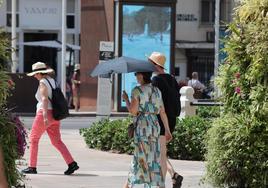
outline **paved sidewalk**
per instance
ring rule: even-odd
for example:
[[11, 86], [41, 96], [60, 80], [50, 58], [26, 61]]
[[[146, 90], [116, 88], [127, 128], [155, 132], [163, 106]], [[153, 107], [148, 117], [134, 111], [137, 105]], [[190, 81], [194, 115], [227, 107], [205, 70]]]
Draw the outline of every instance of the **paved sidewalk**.
[[[131, 156], [122, 154], [116, 154], [89, 149], [87, 147], [83, 139], [79, 134], [78, 129], [62, 129], [62, 136], [63, 140], [72, 153], [80, 168], [75, 174], [68, 176], [63, 175], [63, 172], [68, 168], [61, 156], [53, 147], [50, 143], [48, 136], [44, 134], [40, 141], [38, 161], [38, 175], [26, 175], [27, 181], [26, 180], [27, 187], [38, 188], [121, 188], [126, 180], [131, 160]], [[196, 188], [200, 187], [205, 188], [211, 187], [207, 185], [199, 185], [199, 181], [204, 174], [204, 162], [185, 161], [173, 160], [171, 162], [173, 163], [176, 170], [184, 176], [184, 179], [182, 188]], [[166, 188], [172, 188], [170, 178], [171, 177], [167, 176]], [[29, 152], [27, 149], [25, 158], [28, 163]], [[26, 168], [26, 163], [19, 167], [21, 169]], [[144, 186], [135, 186], [139, 188]]]

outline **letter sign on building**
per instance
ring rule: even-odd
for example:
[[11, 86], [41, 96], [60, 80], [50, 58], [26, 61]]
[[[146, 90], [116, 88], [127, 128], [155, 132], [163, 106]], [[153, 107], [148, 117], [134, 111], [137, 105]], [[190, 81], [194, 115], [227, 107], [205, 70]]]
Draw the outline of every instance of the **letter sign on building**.
[[61, 0], [45, 0], [47, 1], [41, 0], [20, 0], [19, 3], [20, 3], [19, 8], [20, 6], [20, 24], [22, 28], [27, 29], [60, 29], [61, 25]]

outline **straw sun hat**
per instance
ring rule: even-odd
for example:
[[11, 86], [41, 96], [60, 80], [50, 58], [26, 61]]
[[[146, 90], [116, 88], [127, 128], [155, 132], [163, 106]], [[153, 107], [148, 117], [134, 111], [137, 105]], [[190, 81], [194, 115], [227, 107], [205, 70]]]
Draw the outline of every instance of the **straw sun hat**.
[[80, 64], [75, 64], [74, 71], [80, 70]]
[[32, 65], [32, 72], [27, 74], [27, 76], [33, 76], [38, 73], [45, 73], [43, 74], [48, 73], [52, 73], [53, 71], [54, 70], [50, 68], [48, 69], [45, 63], [41, 62], [38, 62]]
[[157, 65], [161, 66], [160, 67], [164, 68], [164, 67], [166, 61], [166, 59], [165, 55], [159, 52], [152, 52], [152, 54], [147, 58]]

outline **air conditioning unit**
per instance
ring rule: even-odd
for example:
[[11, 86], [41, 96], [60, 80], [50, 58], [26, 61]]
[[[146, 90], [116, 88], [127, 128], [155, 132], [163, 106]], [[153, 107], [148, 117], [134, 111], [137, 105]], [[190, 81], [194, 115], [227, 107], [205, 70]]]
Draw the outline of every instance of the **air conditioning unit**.
[[213, 31], [207, 31], [206, 34], [206, 40], [207, 42], [211, 42], [211, 43], [215, 42], [215, 32]]

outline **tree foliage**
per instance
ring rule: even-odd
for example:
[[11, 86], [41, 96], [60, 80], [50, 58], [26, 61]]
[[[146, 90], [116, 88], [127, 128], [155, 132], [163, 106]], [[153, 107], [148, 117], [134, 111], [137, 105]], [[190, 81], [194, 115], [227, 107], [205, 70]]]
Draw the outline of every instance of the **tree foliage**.
[[214, 122], [214, 126], [209, 131], [207, 143], [208, 145], [208, 153], [207, 155], [208, 165], [207, 179], [217, 186], [250, 187], [264, 187], [268, 185], [268, 82], [268, 0], [244, 0], [236, 10], [234, 20], [229, 26], [229, 32], [231, 33], [225, 41], [225, 51], [228, 55], [225, 62], [220, 68], [217, 83], [222, 93], [221, 99], [224, 104], [224, 112], [222, 116]]

